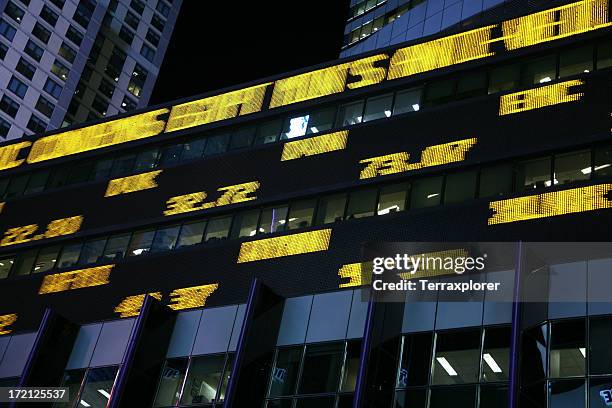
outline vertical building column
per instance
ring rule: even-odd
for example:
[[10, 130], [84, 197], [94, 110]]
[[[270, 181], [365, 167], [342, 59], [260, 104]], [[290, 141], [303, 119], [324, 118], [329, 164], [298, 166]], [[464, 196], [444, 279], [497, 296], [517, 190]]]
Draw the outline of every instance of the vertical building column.
[[512, 324], [509, 367], [508, 407], [509, 408], [516, 408], [518, 404], [519, 386], [518, 381], [520, 338], [521, 329], [520, 328], [521, 302], [521, 287], [522, 279], [524, 244], [518, 241], [516, 250], [515, 274], [512, 313]]

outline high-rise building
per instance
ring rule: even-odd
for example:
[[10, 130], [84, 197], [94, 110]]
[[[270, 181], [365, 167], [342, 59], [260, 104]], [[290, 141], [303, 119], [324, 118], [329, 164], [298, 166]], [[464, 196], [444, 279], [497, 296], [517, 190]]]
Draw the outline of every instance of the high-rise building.
[[0, 22], [0, 139], [13, 139], [132, 110], [147, 105], [173, 29], [182, 0], [1, 0], [0, 7], [2, 14]]
[[[66, 399], [54, 406], [76, 408], [135, 407], [314, 408], [608, 408], [612, 402], [612, 318], [610, 226], [612, 222], [612, 20], [608, 0], [581, 0], [527, 14], [521, 13], [450, 35], [443, 34], [85, 124], [0, 143], [0, 386], [67, 387]], [[410, 256], [409, 267], [395, 265]]]

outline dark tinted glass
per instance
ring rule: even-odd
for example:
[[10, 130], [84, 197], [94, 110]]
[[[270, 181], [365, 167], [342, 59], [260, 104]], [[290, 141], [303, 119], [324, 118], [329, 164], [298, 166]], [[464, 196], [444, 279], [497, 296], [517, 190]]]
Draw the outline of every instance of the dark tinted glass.
[[68, 402], [59, 403], [55, 403], [52, 408], [70, 408], [74, 406], [78, 395], [83, 378], [85, 374], [85, 369], [78, 369], [76, 370], [68, 370], [64, 373], [60, 386], [68, 388]]
[[577, 376], [584, 376], [585, 372], [586, 350], [586, 321], [583, 319], [558, 322], [553, 322], [551, 325], [549, 376], [555, 378]]
[[339, 195], [328, 196], [320, 199], [317, 214], [317, 220], [316, 224], [319, 225], [330, 223], [343, 220], [346, 203], [346, 194], [337, 194]]
[[436, 177], [432, 177], [415, 180], [411, 186], [411, 208], [420, 208], [434, 206], [440, 204], [441, 198], [443, 178], [441, 175]]
[[279, 349], [277, 356], [275, 365], [272, 371], [272, 377], [270, 391], [269, 395], [272, 396], [294, 395], [302, 351], [302, 347], [292, 347], [292, 348]]
[[525, 64], [522, 71], [523, 75], [522, 80], [523, 85], [530, 85], [549, 82], [556, 79], [556, 56], [550, 56], [531, 61]]
[[154, 404], [155, 407], [162, 407], [173, 406], [177, 404], [180, 395], [181, 387], [185, 374], [188, 360], [185, 358], [179, 358], [175, 359], [170, 359], [166, 361], [163, 369]]
[[512, 184], [513, 170], [512, 165], [507, 164], [482, 168], [480, 174], [479, 197], [491, 197], [506, 194], [512, 192]]
[[450, 400], [454, 406], [465, 408], [470, 408], [475, 406], [476, 400], [476, 386], [455, 386], [457, 387], [435, 388], [431, 389], [430, 396], [429, 408], [448, 408], [449, 404]]
[[484, 385], [480, 387], [480, 401], [479, 408], [502, 408], [508, 406], [508, 389], [507, 385]]
[[447, 176], [444, 197], [444, 202], [448, 203], [459, 202], [474, 198], [476, 190], [477, 171], [469, 171], [458, 173], [452, 173]]
[[338, 390], [343, 359], [344, 343], [332, 343], [334, 344], [308, 345], [307, 344], [299, 390], [299, 393], [304, 394], [330, 392], [334, 392]]
[[431, 354], [433, 337], [432, 333], [421, 333], [404, 336], [402, 354], [398, 378], [397, 386], [402, 388], [407, 386], [420, 385], [424, 385], [428, 383], [431, 360]]
[[546, 377], [547, 357], [546, 351], [548, 344], [548, 330], [547, 325], [543, 325], [526, 331], [523, 336], [521, 350], [523, 351], [520, 357], [521, 368], [520, 369], [523, 376], [523, 383], [528, 384]]
[[554, 184], [563, 184], [575, 181], [589, 179], [591, 171], [591, 150], [584, 150], [582, 151], [569, 153], [565, 154], [555, 155], [554, 168]]
[[589, 328], [590, 350], [590, 374], [612, 374], [612, 349], [610, 346], [610, 339], [612, 339], [612, 318], [607, 318], [591, 319]]
[[486, 328], [485, 333], [483, 349], [483, 355], [481, 381], [507, 381], [509, 378], [509, 362], [510, 354], [511, 332], [510, 326], [500, 328]]
[[608, 145], [595, 148], [595, 159], [593, 173], [594, 171], [594, 177], [604, 177], [612, 175], [612, 146]]
[[560, 64], [559, 73], [561, 78], [578, 74], [591, 72], [593, 69], [593, 46], [582, 47], [574, 49], [566, 50], [560, 53]]
[[466, 331], [447, 333], [438, 333], [436, 336], [436, 349], [433, 367], [433, 375], [432, 380], [433, 384], [456, 384], [477, 382], [478, 380], [480, 349], [480, 330], [466, 330]]
[[517, 165], [516, 180], [516, 191], [532, 190], [538, 188], [551, 187], [551, 158], [543, 158], [539, 159], [522, 162]]
[[181, 401], [181, 404], [185, 404], [189, 405], [213, 402], [215, 400], [217, 391], [222, 373], [225, 357], [224, 355], [209, 356], [194, 357], [191, 362]]
[[586, 389], [584, 380], [574, 381], [576, 380], [554, 381], [549, 384], [549, 408], [585, 408], [586, 397], [585, 393]]
[[400, 391], [396, 392], [396, 398], [394, 406], [396, 408], [426, 408], [427, 394], [427, 390], [423, 388], [424, 389], [411, 389], [404, 391]]

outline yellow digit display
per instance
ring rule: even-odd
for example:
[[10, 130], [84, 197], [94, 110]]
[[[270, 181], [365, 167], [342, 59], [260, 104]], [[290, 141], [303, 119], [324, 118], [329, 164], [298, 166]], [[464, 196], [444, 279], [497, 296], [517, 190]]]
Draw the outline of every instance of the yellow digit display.
[[340, 283], [339, 288], [355, 287], [358, 286], [369, 285], [371, 282], [371, 274], [364, 274], [363, 271], [365, 269], [371, 271], [372, 269], [372, 262], [366, 262], [362, 263], [358, 263], [346, 264], [341, 267], [338, 271], [338, 276], [342, 279], [348, 279], [348, 282]]
[[146, 173], [110, 180], [105, 193], [105, 197], [109, 197], [139, 191], [156, 188], [158, 185], [155, 179], [163, 170], [159, 170]]
[[328, 249], [332, 230], [330, 229], [321, 230], [263, 239], [242, 243], [238, 257], [237, 263], [242, 263], [289, 256], [326, 250]]
[[22, 150], [32, 145], [32, 142], [26, 141], [0, 147], [0, 170], [10, 169], [18, 166], [22, 164], [26, 159], [17, 159], [17, 158]]
[[303, 157], [321, 154], [344, 149], [346, 148], [347, 139], [348, 135], [348, 131], [342, 131], [290, 142], [284, 144], [281, 157], [281, 161], [285, 161], [299, 159]]
[[202, 204], [207, 195], [205, 192], [197, 192], [193, 193], [172, 197], [166, 201], [167, 208], [164, 212], [164, 216], [168, 216], [188, 212], [200, 210], [204, 208]]
[[199, 192], [173, 197], [166, 201], [167, 207], [163, 214], [167, 216], [227, 205], [256, 199], [256, 196], [248, 196], [253, 193], [260, 187], [260, 183], [255, 181], [220, 188], [216, 191], [224, 192], [215, 202], [203, 202], [207, 195], [205, 192]]
[[33, 235], [38, 229], [38, 224], [32, 224], [24, 226], [9, 228], [5, 233], [3, 237], [0, 241], [0, 246], [4, 246], [13, 245], [46, 238], [51, 238], [65, 235], [69, 235], [78, 232], [83, 222], [83, 216], [76, 216], [54, 220], [48, 224], [45, 232], [41, 234]]
[[44, 277], [38, 293], [43, 294], [53, 293], [83, 288], [108, 284], [110, 282], [109, 277], [114, 266], [113, 264], [78, 270], [48, 275]]
[[16, 314], [8, 314], [6, 315], [0, 315], [0, 335], [4, 335], [12, 333], [12, 329], [7, 328], [14, 324], [17, 319], [18, 315]]
[[218, 289], [219, 284], [208, 284], [199, 286], [177, 289], [170, 293], [171, 301], [167, 306], [174, 310], [180, 310], [193, 308], [204, 307], [207, 299]]
[[168, 121], [165, 132], [170, 132], [178, 130], [202, 125], [232, 118], [256, 112], [261, 111], [266, 90], [270, 83], [264, 83], [251, 87], [205, 98], [173, 106]]
[[580, 100], [584, 94], [580, 92], [570, 93], [570, 88], [582, 85], [585, 83], [580, 80], [568, 81], [527, 90], [500, 96], [499, 116], [518, 113], [539, 108]]
[[70, 217], [51, 221], [48, 225], [45, 233], [43, 238], [49, 238], [61, 236], [68, 235], [78, 232], [82, 224], [83, 220], [83, 216], [78, 216]]
[[28, 242], [33, 239], [33, 235], [38, 229], [38, 224], [31, 224], [24, 226], [10, 228], [5, 232], [4, 236], [0, 242], [0, 246], [5, 246], [18, 244]]
[[35, 163], [84, 152], [155, 136], [162, 132], [166, 122], [157, 118], [161, 115], [166, 113], [170, 110], [164, 108], [120, 119], [44, 137], [35, 141], [31, 148], [27, 160], [28, 164]]
[[606, 197], [612, 189], [612, 184], [600, 184], [591, 186], [539, 194], [491, 202], [489, 207], [493, 212], [492, 216], [488, 218], [488, 225], [507, 223], [584, 212], [612, 208], [612, 202]]
[[[131, 317], [138, 316], [143, 305], [146, 294], [139, 295], [129, 296], [125, 298], [115, 307], [114, 312], [119, 314], [121, 318]], [[162, 296], [162, 292], [150, 292], [149, 295], [161, 301]]]
[[254, 200], [257, 198], [254, 196], [248, 196], [257, 191], [260, 186], [260, 182], [254, 181], [231, 186], [223, 187], [218, 189], [219, 192], [223, 192], [222, 196], [215, 202], [214, 206], [216, 207], [221, 206]]

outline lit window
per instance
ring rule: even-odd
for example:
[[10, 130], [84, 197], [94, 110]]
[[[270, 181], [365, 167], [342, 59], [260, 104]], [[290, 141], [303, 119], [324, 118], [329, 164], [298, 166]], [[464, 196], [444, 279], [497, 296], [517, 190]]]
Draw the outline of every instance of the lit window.
[[291, 118], [288, 118], [285, 122], [285, 126], [283, 131], [281, 135], [281, 139], [289, 139], [302, 136], [306, 134], [307, 127], [310, 116], [308, 115], [304, 115]]

